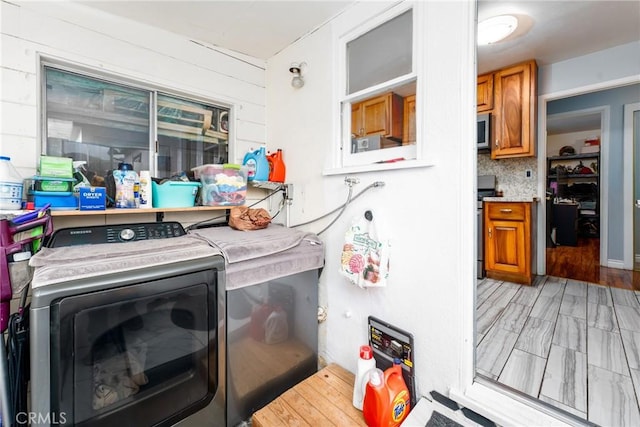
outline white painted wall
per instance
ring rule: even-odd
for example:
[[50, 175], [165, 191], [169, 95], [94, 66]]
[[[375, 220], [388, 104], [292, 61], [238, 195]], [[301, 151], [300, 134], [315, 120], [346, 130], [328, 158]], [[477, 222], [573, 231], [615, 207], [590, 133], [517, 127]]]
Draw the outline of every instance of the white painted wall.
[[551, 135], [547, 135], [547, 156], [558, 156], [561, 148], [565, 146], [572, 146], [577, 154], [580, 154], [585, 140], [600, 137], [600, 128], [596, 129], [577, 132], [573, 132]]
[[1, 45], [0, 68], [2, 75], [0, 90], [1, 125], [0, 132], [0, 154], [9, 156], [23, 177], [33, 176], [41, 149], [38, 110], [39, 96], [38, 55], [43, 55], [118, 74], [175, 91], [226, 103], [233, 106], [232, 133], [236, 138], [235, 151], [229, 159], [239, 161], [247, 150], [265, 143], [265, 104], [264, 61], [215, 48], [209, 48], [157, 28], [142, 25], [76, 4], [65, 2], [2, 2], [0, 4], [1, 26], [0, 41]]
[[[420, 396], [434, 389], [445, 392], [460, 381], [465, 350], [473, 343], [464, 341], [464, 330], [471, 330], [472, 304], [474, 282], [475, 210], [474, 189], [476, 148], [474, 142], [474, 50], [469, 42], [473, 30], [471, 6], [463, 2], [425, 2], [425, 15], [427, 66], [418, 77], [424, 84], [421, 94], [426, 94], [426, 107], [420, 118], [425, 130], [428, 158], [435, 165], [427, 168], [356, 174], [361, 183], [354, 187], [354, 194], [375, 181], [385, 181], [385, 187], [372, 189], [349, 205], [344, 214], [322, 237], [326, 245], [326, 263], [321, 279], [321, 303], [328, 307], [328, 320], [321, 325], [321, 355], [329, 362], [336, 362], [355, 371], [359, 345], [367, 342], [367, 315], [376, 316], [414, 334], [417, 381]], [[389, 5], [366, 2], [357, 5], [328, 25], [295, 43], [268, 61], [267, 74], [267, 116], [269, 144], [284, 149], [288, 178], [295, 185], [291, 224], [306, 222], [345, 202], [348, 191], [343, 176], [323, 176], [323, 170], [331, 165], [334, 128], [338, 116], [336, 59], [333, 55], [334, 39]], [[371, 209], [375, 218], [391, 237], [390, 277], [386, 288], [363, 290], [352, 285], [338, 273], [344, 234], [353, 217], [363, 216], [365, 209]], [[305, 86], [298, 90], [290, 86], [289, 63], [306, 60]], [[318, 232], [332, 216], [304, 229]]]
[[602, 84], [604, 86], [609, 82], [621, 80], [626, 80], [631, 76], [638, 76], [640, 72], [640, 42], [633, 42], [579, 57], [539, 67], [538, 84], [538, 96], [567, 91], [572, 91], [578, 88]]

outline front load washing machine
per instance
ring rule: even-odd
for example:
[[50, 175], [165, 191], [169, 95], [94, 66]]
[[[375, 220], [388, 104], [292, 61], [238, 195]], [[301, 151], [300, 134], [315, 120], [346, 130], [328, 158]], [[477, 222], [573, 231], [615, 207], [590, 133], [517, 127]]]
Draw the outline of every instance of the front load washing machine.
[[224, 260], [219, 251], [201, 240], [186, 234], [180, 224], [169, 222], [74, 228], [57, 231], [30, 263], [35, 267], [32, 288], [30, 341], [31, 349], [31, 411], [28, 415], [32, 425], [131, 426], [188, 424], [198, 425], [200, 419], [207, 419], [207, 425], [225, 426], [225, 290]]

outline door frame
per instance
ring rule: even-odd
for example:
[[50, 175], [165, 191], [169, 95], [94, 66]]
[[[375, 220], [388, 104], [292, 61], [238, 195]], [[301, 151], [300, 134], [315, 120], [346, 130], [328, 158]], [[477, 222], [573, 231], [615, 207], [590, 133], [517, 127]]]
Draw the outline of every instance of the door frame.
[[[639, 75], [573, 88], [538, 96], [538, 142], [537, 146], [538, 170], [538, 194], [542, 195], [538, 212], [536, 245], [537, 259], [537, 274], [542, 275], [546, 274], [546, 200], [544, 196], [546, 192], [546, 178], [547, 136], [546, 132], [547, 124], [547, 103], [554, 100], [611, 89], [636, 83], [640, 80]], [[605, 168], [600, 177], [601, 197], [600, 264], [612, 268], [623, 268], [623, 263], [618, 261], [608, 262], [608, 226], [604, 219], [605, 212], [601, 208], [607, 209], [608, 201], [602, 202], [608, 191], [608, 181], [607, 177], [608, 171], [608, 153], [601, 150], [608, 150], [608, 128], [605, 142], [604, 140], [605, 134], [601, 135], [601, 148], [600, 169]]]
[[[599, 255], [600, 265], [607, 266], [607, 251], [608, 231], [606, 225], [608, 222], [608, 168], [608, 164], [610, 141], [610, 106], [605, 105], [551, 115], [551, 117], [571, 118], [589, 114], [600, 114], [600, 159], [598, 163], [598, 168], [599, 180], [598, 191], [600, 215], [599, 220]], [[545, 153], [546, 153], [547, 143], [546, 127], [545, 125], [544, 144]], [[545, 161], [544, 176], [546, 186], [547, 172], [546, 162]], [[544, 116], [546, 121], [548, 116]]]
[[634, 205], [633, 182], [633, 175], [634, 171], [633, 156], [634, 149], [633, 144], [633, 116], [635, 111], [640, 111], [640, 103], [624, 104], [623, 133], [623, 146], [624, 153], [623, 168], [624, 172], [623, 181], [623, 210], [624, 214], [623, 221], [623, 242], [624, 248], [623, 250], [624, 258], [623, 262], [625, 270], [633, 270], [634, 264], [634, 244], [633, 221]]

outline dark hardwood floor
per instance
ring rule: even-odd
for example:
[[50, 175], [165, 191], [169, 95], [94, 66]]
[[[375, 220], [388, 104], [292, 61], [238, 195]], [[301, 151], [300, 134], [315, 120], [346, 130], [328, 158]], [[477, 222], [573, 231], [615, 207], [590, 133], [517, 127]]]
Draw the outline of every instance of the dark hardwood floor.
[[560, 246], [546, 249], [546, 275], [566, 278], [618, 288], [634, 290], [640, 290], [640, 272], [627, 270], [614, 269], [600, 266], [599, 253], [600, 240], [596, 238], [590, 238], [580, 237], [577, 246]]

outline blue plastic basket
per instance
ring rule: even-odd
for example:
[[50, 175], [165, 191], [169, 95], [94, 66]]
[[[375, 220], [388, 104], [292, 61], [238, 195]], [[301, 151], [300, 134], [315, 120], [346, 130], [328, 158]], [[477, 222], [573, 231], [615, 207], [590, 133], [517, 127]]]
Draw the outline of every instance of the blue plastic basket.
[[36, 209], [39, 209], [50, 203], [50, 210], [73, 210], [78, 209], [78, 198], [74, 196], [72, 192], [57, 192], [35, 191], [32, 193], [34, 196], [34, 204]]
[[154, 180], [152, 183], [152, 206], [155, 208], [170, 208], [193, 207], [201, 184], [197, 182], [167, 181], [161, 184], [157, 184]]

